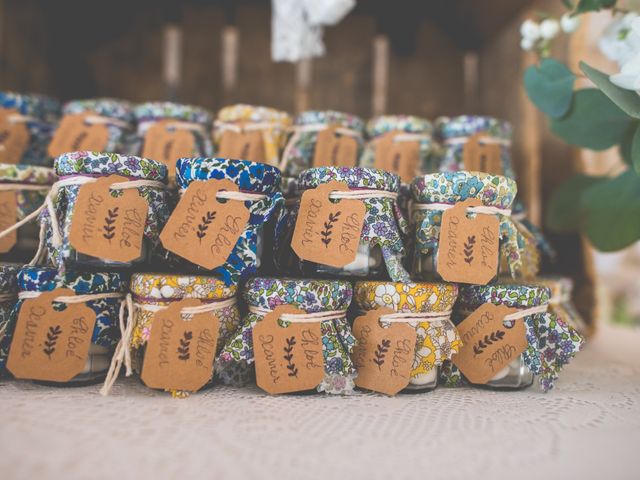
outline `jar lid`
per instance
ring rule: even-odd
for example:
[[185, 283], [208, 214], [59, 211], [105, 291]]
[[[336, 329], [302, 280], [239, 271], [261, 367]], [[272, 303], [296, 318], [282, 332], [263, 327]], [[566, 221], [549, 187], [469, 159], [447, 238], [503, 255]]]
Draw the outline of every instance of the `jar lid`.
[[451, 204], [471, 198], [477, 198], [481, 200], [483, 205], [501, 208], [509, 208], [513, 202], [517, 192], [517, 185], [515, 181], [507, 177], [480, 172], [459, 171], [455, 172], [446, 172], [429, 174], [415, 178], [411, 185], [413, 200], [420, 203], [444, 203]]
[[176, 178], [179, 188], [187, 188], [193, 180], [228, 179], [237, 184], [242, 191], [270, 194], [279, 191], [281, 180], [281, 172], [275, 167], [261, 163], [244, 160], [198, 157], [200, 158], [179, 158], [176, 165], [177, 173]]
[[7, 109], [15, 109], [23, 115], [35, 117], [42, 121], [48, 122], [52, 122], [56, 120], [60, 113], [60, 103], [56, 100], [50, 97], [38, 94], [21, 94], [13, 92], [0, 92], [0, 107]]
[[233, 297], [237, 290], [236, 286], [226, 286], [222, 280], [209, 276], [161, 274], [146, 273], [142, 274], [133, 274], [131, 278], [131, 292], [138, 297], [154, 300], [164, 300], [188, 298], [219, 300]]
[[58, 272], [54, 267], [26, 266], [18, 272], [17, 279], [19, 291], [50, 291], [60, 287], [69, 288], [78, 294], [114, 293], [126, 291], [126, 283], [127, 276], [119, 272], [97, 272], [87, 273], [65, 272], [60, 280]]
[[348, 128], [356, 131], [362, 135], [365, 129], [364, 121], [360, 118], [352, 114], [330, 110], [321, 111], [315, 110], [311, 110], [300, 113], [295, 120], [295, 125], [326, 124], [335, 124], [345, 128]]
[[490, 285], [460, 285], [460, 290], [458, 300], [458, 305], [462, 307], [477, 307], [486, 303], [492, 303], [496, 305], [505, 305], [518, 308], [533, 307], [545, 304], [549, 302], [551, 293], [549, 288], [543, 285], [532, 283], [528, 284], [506, 283], [499, 283]]
[[168, 102], [148, 102], [134, 106], [134, 116], [138, 122], [142, 122], [150, 120], [172, 119], [202, 124], [208, 127], [212, 122], [212, 114], [207, 110], [201, 107], [191, 105]]
[[432, 124], [426, 119], [420, 117], [409, 115], [383, 115], [372, 118], [366, 125], [367, 135], [371, 137], [375, 137], [391, 131], [403, 131], [409, 133], [417, 133], [430, 135], [433, 130]]
[[317, 167], [305, 170], [299, 175], [298, 182], [298, 189], [303, 190], [317, 187], [319, 185], [327, 183], [334, 180], [344, 182], [351, 188], [383, 190], [393, 192], [398, 192], [400, 187], [400, 178], [398, 175], [379, 169], [360, 167]]
[[38, 185], [51, 185], [56, 181], [57, 177], [53, 168], [20, 164], [0, 164], [0, 183], [24, 183]]
[[103, 176], [115, 174], [133, 178], [138, 178], [166, 182], [167, 176], [167, 167], [163, 164], [150, 159], [140, 157], [100, 152], [79, 151], [66, 153], [56, 158], [54, 162], [54, 167], [59, 177], [80, 174]]
[[363, 281], [355, 283], [354, 298], [357, 307], [363, 310], [373, 310], [379, 306], [388, 307], [400, 312], [445, 312], [452, 309], [458, 294], [458, 288], [456, 284], [448, 283], [410, 283], [375, 281]]
[[494, 137], [506, 140], [510, 140], [512, 136], [512, 129], [511, 125], [508, 121], [488, 116], [465, 115], [454, 117], [441, 117], [435, 120], [436, 131], [441, 138], [445, 139], [470, 136], [483, 131]]
[[545, 276], [536, 278], [536, 282], [550, 289], [552, 301], [558, 299], [562, 301], [569, 299], [573, 291], [574, 284], [572, 279], [568, 277], [558, 276]]
[[352, 297], [352, 287], [350, 282], [334, 280], [313, 280], [281, 278], [269, 278], [262, 277], [249, 279], [243, 292], [244, 299], [250, 305], [272, 310], [281, 304], [289, 304], [309, 312], [340, 310], [345, 310], [349, 307]]
[[275, 122], [279, 122], [286, 126], [291, 125], [291, 118], [287, 112], [264, 106], [257, 106], [246, 104], [237, 104], [224, 107], [218, 111], [217, 119], [224, 122], [244, 121], [261, 122], [259, 121]]
[[24, 266], [23, 264], [13, 263], [0, 263], [0, 293], [2, 294], [17, 293], [18, 289], [17, 275], [19, 270]]
[[124, 121], [130, 123], [134, 121], [132, 104], [128, 101], [108, 98], [97, 98], [95, 99], [90, 99], [74, 100], [66, 103], [63, 109], [63, 114], [76, 114], [91, 111], [99, 115]]

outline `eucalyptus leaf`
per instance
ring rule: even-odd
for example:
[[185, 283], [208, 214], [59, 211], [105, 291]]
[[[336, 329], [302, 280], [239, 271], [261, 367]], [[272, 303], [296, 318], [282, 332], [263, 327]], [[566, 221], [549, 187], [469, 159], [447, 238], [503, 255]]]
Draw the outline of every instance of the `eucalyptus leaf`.
[[580, 68], [591, 81], [609, 98], [626, 113], [633, 118], [640, 119], [640, 95], [634, 91], [621, 88], [610, 81], [609, 75], [589, 66], [585, 62], [580, 62]]
[[619, 152], [624, 162], [629, 165], [633, 165], [632, 152], [632, 146], [634, 137], [639, 124], [635, 122], [630, 125], [619, 146]]
[[604, 177], [594, 177], [581, 174], [577, 174], [565, 182], [559, 185], [550, 197], [545, 220], [546, 226], [551, 230], [558, 233], [567, 233], [579, 231], [581, 228], [581, 197], [585, 190], [607, 179]]
[[631, 123], [631, 119], [606, 96], [597, 89], [583, 89], [575, 92], [571, 109], [563, 118], [551, 120], [551, 130], [570, 144], [594, 150], [604, 150], [621, 143]]
[[631, 147], [631, 155], [632, 163], [636, 173], [640, 175], [640, 128], [637, 128], [634, 134]]
[[524, 75], [524, 82], [525, 88], [530, 99], [542, 112], [553, 118], [559, 118], [565, 115], [571, 106], [573, 94], [573, 85], [576, 78], [574, 74], [562, 63], [552, 58], [547, 58], [542, 60], [539, 66], [533, 65], [527, 68]]
[[585, 191], [582, 196], [582, 212], [584, 220], [584, 229], [586, 234], [596, 248], [602, 251], [615, 251], [626, 247], [640, 239], [640, 177], [631, 169], [612, 179], [599, 182]]
[[611, 8], [617, 4], [617, 0], [579, 0], [578, 4], [574, 13], [577, 14], [593, 11], [598, 11], [604, 9]]

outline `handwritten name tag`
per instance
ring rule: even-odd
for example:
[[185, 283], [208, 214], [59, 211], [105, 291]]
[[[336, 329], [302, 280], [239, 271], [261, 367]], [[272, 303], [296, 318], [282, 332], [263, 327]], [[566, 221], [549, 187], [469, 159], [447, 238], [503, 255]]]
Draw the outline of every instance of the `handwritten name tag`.
[[490, 135], [485, 132], [479, 132], [469, 138], [464, 145], [463, 150], [463, 168], [467, 171], [476, 171], [499, 175], [503, 175], [503, 169], [501, 147], [495, 143], [484, 143], [482, 139]]
[[[17, 221], [17, 206], [16, 191], [0, 191], [0, 232], [14, 225]], [[1, 238], [0, 239], [0, 253], [4, 253], [8, 252], [13, 248], [17, 241], [17, 233], [15, 230]]]
[[14, 115], [21, 115], [16, 109], [0, 109], [0, 163], [15, 164], [19, 163], [23, 154], [27, 147], [30, 139], [30, 134], [24, 122], [14, 122], [10, 121], [10, 117]]
[[243, 201], [218, 199], [217, 194], [221, 191], [239, 192], [239, 187], [229, 179], [217, 180], [213, 179], [205, 181], [195, 181], [187, 188], [160, 235], [160, 240], [166, 249], [198, 265], [210, 270], [225, 263], [243, 232], [250, 217], [250, 213]]
[[[263, 132], [259, 130], [237, 132], [230, 130], [225, 130], [222, 134], [217, 154], [218, 157], [248, 160], [260, 163], [266, 163], [266, 153], [263, 135]], [[242, 123], [237, 125], [242, 128]]]
[[171, 304], [165, 309], [155, 313], [152, 320], [150, 336], [145, 350], [141, 378], [149, 388], [196, 392], [209, 382], [213, 375], [213, 368], [219, 332], [219, 321], [214, 312], [206, 312], [188, 316], [182, 313], [182, 308], [200, 306], [202, 301], [194, 299], [185, 299]]
[[410, 183], [419, 172], [419, 165], [420, 141], [396, 141], [395, 136], [405, 134], [405, 132], [399, 131], [393, 131], [385, 134], [375, 141], [375, 168], [381, 169], [399, 175], [403, 183]]
[[484, 304], [477, 309], [461, 323], [457, 327], [463, 345], [457, 354], [452, 357], [453, 362], [461, 371], [470, 382], [478, 384], [485, 384], [495, 376], [512, 361], [516, 359], [523, 353], [527, 346], [525, 326], [522, 319], [509, 322], [506, 326], [503, 321], [505, 316], [519, 310], [502, 305]]
[[53, 136], [48, 148], [49, 156], [56, 157], [68, 152], [81, 151], [104, 151], [107, 145], [109, 137], [109, 133], [107, 125], [103, 123], [88, 123], [87, 117], [99, 115], [94, 112], [85, 112], [78, 114], [69, 114], [64, 116]]
[[256, 370], [256, 380], [259, 387], [268, 393], [275, 394], [298, 392], [315, 389], [320, 383], [324, 376], [324, 361], [320, 322], [306, 323], [291, 323], [286, 327], [281, 326], [278, 320], [283, 313], [292, 314], [304, 314], [305, 312], [290, 305], [281, 305], [265, 316], [263, 320], [259, 321], [253, 329], [253, 341]]
[[313, 161], [312, 163], [313, 167], [328, 166], [353, 167], [357, 165], [358, 149], [358, 145], [357, 141], [353, 136], [339, 134], [336, 126], [331, 126], [318, 132], [314, 153]]
[[395, 395], [409, 384], [411, 371], [413, 366], [417, 339], [416, 328], [406, 323], [392, 323], [385, 327], [380, 323], [380, 319], [383, 315], [395, 313], [391, 308], [379, 307], [378, 309], [369, 311], [365, 314], [356, 318], [352, 329], [357, 341], [354, 350], [353, 360], [358, 372], [355, 383], [358, 387], [391, 395]]
[[355, 199], [341, 199], [336, 202], [330, 201], [329, 196], [332, 191], [349, 191], [348, 186], [342, 182], [333, 181], [313, 189], [307, 190], [303, 193], [292, 239], [292, 247], [296, 254], [302, 259], [339, 268], [351, 263], [355, 260], [360, 241], [366, 209], [363, 201]]
[[84, 303], [68, 304], [62, 312], [55, 309], [53, 299], [63, 296], [75, 296], [74, 290], [59, 288], [49, 292], [43, 292], [39, 297], [25, 300], [20, 308], [7, 363], [7, 367], [16, 378], [58, 382], [68, 382], [84, 370], [94, 329], [96, 318], [95, 312]]
[[115, 175], [99, 178], [96, 182], [81, 185], [73, 212], [69, 237], [71, 244], [78, 252], [94, 257], [126, 263], [141, 257], [143, 237], [148, 211], [148, 202], [134, 189], [123, 189], [118, 192], [118, 196], [114, 196], [110, 187], [113, 183], [126, 182], [128, 178]]
[[153, 159], [166, 165], [170, 178], [174, 178], [176, 174], [176, 160], [183, 157], [192, 157], [195, 150], [195, 138], [192, 132], [182, 128], [177, 128], [171, 127], [172, 120], [161, 120], [151, 126], [145, 134], [142, 156], [146, 158]]
[[496, 277], [498, 271], [499, 253], [499, 220], [494, 214], [477, 214], [471, 219], [467, 213], [467, 208], [482, 205], [479, 199], [472, 198], [455, 204], [453, 208], [444, 211], [440, 231], [437, 259], [437, 271], [442, 278], [449, 282], [484, 285]]

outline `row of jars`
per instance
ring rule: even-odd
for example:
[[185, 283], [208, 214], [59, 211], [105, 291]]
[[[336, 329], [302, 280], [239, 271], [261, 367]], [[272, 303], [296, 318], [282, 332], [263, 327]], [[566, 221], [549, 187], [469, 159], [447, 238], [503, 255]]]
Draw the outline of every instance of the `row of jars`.
[[[426, 318], [408, 323], [416, 332], [415, 354], [406, 393], [428, 391], [439, 385], [458, 386], [469, 384], [451, 361], [462, 345], [456, 326], [471, 311], [486, 303], [509, 306], [524, 311], [533, 307], [547, 307], [522, 318], [526, 328], [527, 348], [521, 356], [512, 361], [482, 386], [499, 389], [518, 389], [530, 386], [536, 375], [543, 390], [551, 389], [561, 370], [581, 347], [581, 321], [570, 301], [571, 282], [560, 278], [547, 278], [534, 283], [512, 282], [481, 286], [440, 283], [403, 283], [384, 281], [359, 281], [354, 284], [341, 280], [300, 279], [255, 277], [246, 282], [240, 294], [237, 287], [212, 276], [139, 273], [129, 276], [121, 272], [79, 273], [68, 271], [61, 275], [54, 268], [0, 264], [0, 288], [3, 294], [0, 304], [0, 372], [7, 375], [6, 364], [17, 319], [24, 302], [59, 287], [69, 288], [77, 295], [87, 295], [86, 305], [95, 312], [96, 322], [85, 367], [81, 373], [63, 384], [74, 385], [102, 382], [119, 342], [131, 354], [133, 371], [140, 373], [144, 365], [145, 348], [152, 332], [154, 313], [184, 299], [198, 299], [204, 304], [215, 306], [210, 313], [219, 319], [219, 333], [213, 369], [207, 386], [217, 382], [240, 387], [255, 380], [252, 330], [267, 313], [284, 304], [296, 307], [307, 313], [333, 312], [331, 319], [320, 321], [324, 375], [316, 391], [337, 394], [352, 394], [358, 373], [354, 363], [353, 352], [356, 341], [350, 327], [357, 316], [380, 307], [386, 307], [396, 312], [443, 314], [437, 322]], [[132, 328], [119, 327], [119, 312], [128, 292], [131, 296], [129, 318]], [[176, 396], [187, 392], [172, 391]]]

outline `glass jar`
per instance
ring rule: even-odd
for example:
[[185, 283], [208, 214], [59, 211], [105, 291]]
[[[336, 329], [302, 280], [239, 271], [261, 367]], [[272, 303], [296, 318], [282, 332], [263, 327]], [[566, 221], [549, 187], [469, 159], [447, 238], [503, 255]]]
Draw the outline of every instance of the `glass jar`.
[[[300, 202], [299, 198], [279, 224], [276, 254], [277, 267], [283, 272], [289, 274], [301, 274], [308, 276], [388, 278], [394, 281], [409, 282], [410, 278], [403, 265], [405, 254], [403, 240], [406, 236], [408, 227], [395, 199], [388, 196], [376, 196], [374, 191], [370, 198], [361, 199], [367, 208], [358, 251], [355, 260], [341, 268], [301, 260], [290, 247]], [[352, 190], [377, 190], [381, 192], [397, 194], [400, 182], [398, 176], [381, 170], [358, 167], [351, 168], [341, 167], [317, 167], [303, 172], [298, 179], [298, 193], [300, 197], [305, 190], [334, 181], [344, 182]]]
[[284, 199], [279, 191], [281, 175], [277, 168], [261, 163], [240, 160], [217, 158], [182, 158], [177, 161], [177, 183], [182, 192], [194, 181], [205, 181], [211, 179], [228, 179], [238, 185], [241, 192], [264, 195], [262, 199], [244, 202], [250, 213], [250, 218], [233, 250], [224, 264], [212, 270], [212, 273], [221, 278], [227, 285], [235, 284], [262, 269], [270, 267], [270, 255], [264, 256], [263, 252], [273, 251], [271, 243], [275, 220]]
[[[130, 346], [133, 352], [132, 356], [134, 370], [141, 372], [145, 346], [150, 337], [153, 315], [157, 308], [169, 306], [172, 302], [176, 302], [185, 299], [198, 299], [208, 304], [218, 303], [235, 298], [237, 290], [236, 286], [228, 286], [218, 279], [213, 277], [186, 275], [141, 273], [131, 275], [131, 291], [133, 296], [134, 308], [132, 315], [134, 326]], [[228, 305], [226, 303], [213, 312], [219, 320], [219, 333], [217, 350], [218, 354], [223, 346], [240, 325], [240, 314], [236, 303]], [[175, 396], [182, 392], [173, 392]]]
[[573, 303], [572, 298], [574, 283], [572, 279], [568, 277], [558, 276], [545, 276], [537, 278], [536, 282], [549, 288], [551, 293], [549, 302], [551, 311], [559, 318], [574, 329], [581, 335], [584, 336], [589, 332], [589, 328]]
[[17, 114], [12, 121], [18, 123], [24, 123], [29, 134], [29, 140], [26, 148], [19, 159], [4, 159], [5, 163], [17, 163], [30, 165], [51, 166], [52, 162], [47, 150], [60, 114], [60, 103], [56, 100], [46, 96], [34, 94], [20, 94], [12, 92], [0, 92], [0, 110], [14, 110]]
[[[443, 210], [449, 206], [473, 197], [479, 199], [483, 206], [509, 210], [517, 191], [516, 182], [506, 177], [477, 172], [460, 171], [431, 174], [416, 178], [411, 186], [413, 202], [412, 211], [412, 225], [414, 229], [414, 247], [412, 273], [416, 279], [441, 279], [437, 273], [437, 259], [440, 229]], [[508, 272], [515, 278], [522, 275], [523, 263], [528, 257], [524, 255], [524, 249], [531, 236], [522, 225], [515, 223], [508, 214], [496, 213], [499, 220], [500, 239], [499, 246], [500, 264], [507, 267]], [[432, 203], [443, 208], [427, 209]]]
[[8, 348], [10, 344], [10, 337], [8, 334], [8, 330], [12, 311], [18, 300], [18, 292], [17, 273], [23, 265], [12, 263], [0, 263], [0, 377], [4, 376], [3, 375], [8, 353]]
[[[0, 186], [15, 189], [17, 212], [16, 218], [9, 223], [14, 223], [23, 219], [41, 206], [45, 200], [51, 186], [57, 178], [53, 169], [45, 167], [24, 165], [0, 164]], [[0, 254], [0, 259], [29, 262], [38, 249], [39, 230], [35, 222], [23, 224], [17, 232], [17, 243], [7, 252]], [[25, 189], [20, 189], [23, 185]]]
[[274, 309], [280, 305], [292, 305], [308, 313], [344, 311], [344, 317], [321, 322], [321, 327], [325, 376], [316, 391], [334, 394], [347, 394], [352, 392], [354, 388], [355, 369], [351, 360], [351, 356], [355, 340], [351, 332], [346, 313], [352, 298], [352, 287], [350, 283], [342, 281], [281, 279], [271, 278], [253, 278], [248, 281], [243, 292], [244, 299], [249, 308], [249, 313], [245, 316], [239, 329], [228, 341], [220, 354], [217, 365], [219, 375], [224, 383], [234, 385], [243, 385], [255, 378], [252, 330], [256, 323], [263, 319], [266, 312]]
[[[530, 386], [533, 382], [534, 375], [538, 375], [541, 388], [545, 391], [551, 389], [561, 370], [582, 346], [583, 340], [576, 330], [555, 314], [550, 308], [546, 312], [527, 314], [523, 313], [523, 317], [516, 320], [505, 321], [505, 325], [518, 321], [524, 321], [528, 346], [520, 357], [512, 362], [487, 383], [486, 387], [498, 389], [520, 389]], [[465, 285], [460, 287], [460, 291], [454, 314], [454, 321], [456, 325], [463, 321], [467, 316], [482, 305], [488, 303], [516, 308], [524, 312], [530, 308], [549, 305], [551, 293], [549, 288], [539, 284], [509, 283], [490, 285]]]
[[[80, 184], [68, 184], [60, 187], [57, 195], [53, 202], [63, 243], [57, 248], [52, 242], [51, 217], [45, 208], [40, 218], [45, 225], [47, 247], [50, 257], [62, 272], [69, 266], [80, 266], [84, 269], [124, 268], [150, 261], [160, 250], [159, 234], [170, 214], [168, 193], [166, 189], [153, 186], [142, 186], [136, 189], [142, 197], [148, 202], [149, 208], [146, 220], [140, 257], [128, 263], [117, 262], [81, 254], [74, 249], [69, 240], [69, 232]], [[112, 153], [88, 152], [84, 151], [67, 153], [58, 157], [55, 162], [55, 171], [61, 179], [88, 177], [96, 178], [112, 175], [119, 175], [132, 180], [144, 179], [166, 184], [167, 171], [164, 165], [149, 159]]]
[[[78, 295], [93, 295], [98, 294], [121, 293], [123, 298], [127, 289], [126, 276], [117, 272], [83, 273], [67, 272], [60, 275], [55, 268], [26, 266], [18, 272], [17, 279], [19, 292], [44, 292], [51, 291], [57, 288], [68, 288], [72, 290]], [[96, 314], [96, 321], [87, 360], [83, 371], [67, 383], [46, 382], [56, 385], [75, 386], [98, 383], [104, 378], [109, 367], [111, 356], [120, 337], [119, 320], [119, 314], [121, 298], [104, 298], [85, 302]], [[11, 314], [5, 338], [0, 345], [0, 369], [4, 369], [6, 358], [15, 326], [21, 306], [24, 301], [19, 299]]]
[[[416, 314], [425, 313], [442, 313], [450, 317], [458, 292], [458, 285], [445, 283], [401, 283], [365, 281], [355, 283], [354, 303], [358, 311], [357, 316], [380, 307], [392, 308], [395, 312]], [[409, 385], [401, 392], [414, 393], [430, 391], [437, 387], [439, 368], [445, 360], [450, 360], [452, 355], [458, 352], [461, 342], [457, 330], [450, 319], [433, 321], [426, 318], [421, 322], [408, 323], [416, 328], [417, 340], [414, 360]]]

